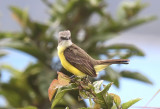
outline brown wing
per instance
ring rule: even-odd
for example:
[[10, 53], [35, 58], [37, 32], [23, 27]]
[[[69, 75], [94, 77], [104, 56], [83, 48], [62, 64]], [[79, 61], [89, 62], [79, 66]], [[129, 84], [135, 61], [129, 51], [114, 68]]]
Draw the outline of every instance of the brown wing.
[[95, 68], [94, 70], [93, 62], [94, 60], [83, 50], [79, 47], [74, 44], [72, 44], [72, 45], [64, 50], [64, 55], [67, 61], [76, 68], [82, 72], [90, 76], [94, 77], [98, 76], [96, 74]]

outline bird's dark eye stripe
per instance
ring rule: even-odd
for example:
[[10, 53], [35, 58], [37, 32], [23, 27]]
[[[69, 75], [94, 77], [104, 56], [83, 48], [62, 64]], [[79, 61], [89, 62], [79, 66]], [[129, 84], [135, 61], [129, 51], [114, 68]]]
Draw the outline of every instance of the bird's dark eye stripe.
[[65, 37], [61, 37], [62, 40], [67, 40], [69, 39]]

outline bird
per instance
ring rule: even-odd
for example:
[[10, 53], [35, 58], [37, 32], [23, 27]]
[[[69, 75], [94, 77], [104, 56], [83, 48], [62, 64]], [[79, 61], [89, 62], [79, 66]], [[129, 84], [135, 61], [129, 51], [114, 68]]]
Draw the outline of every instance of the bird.
[[129, 59], [116, 59], [102, 60], [98, 60], [94, 59], [90, 56], [81, 48], [72, 42], [71, 37], [71, 32], [68, 30], [64, 30], [66, 31], [60, 31], [58, 34], [58, 45], [57, 49], [59, 58], [61, 63], [64, 68], [75, 76], [82, 77], [86, 77], [87, 75], [91, 77], [96, 77], [100, 71], [106, 68], [110, 65], [115, 64], [127, 64], [129, 63]]

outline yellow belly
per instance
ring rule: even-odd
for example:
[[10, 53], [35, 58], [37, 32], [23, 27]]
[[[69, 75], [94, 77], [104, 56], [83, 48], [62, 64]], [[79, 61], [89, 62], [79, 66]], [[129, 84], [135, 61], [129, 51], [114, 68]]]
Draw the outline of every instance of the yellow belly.
[[65, 48], [61, 47], [58, 48], [58, 53], [62, 66], [68, 71], [72, 73], [77, 76], [86, 76], [86, 74], [85, 74], [70, 64], [66, 59], [63, 53], [63, 52]]

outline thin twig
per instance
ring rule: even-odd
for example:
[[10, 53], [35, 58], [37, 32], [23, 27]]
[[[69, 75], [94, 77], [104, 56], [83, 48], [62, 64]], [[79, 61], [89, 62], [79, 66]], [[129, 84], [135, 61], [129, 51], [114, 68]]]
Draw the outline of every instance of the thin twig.
[[[160, 88], [154, 95], [146, 104], [144, 107], [146, 107], [156, 96], [160, 91]], [[160, 109], [159, 107], [158, 109]], [[156, 109], [157, 109], [157, 108], [156, 107]]]
[[147, 107], [143, 106], [145, 107], [138, 106], [135, 106], [131, 108], [139, 108], [152, 109], [160, 109], [160, 107]]

